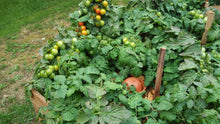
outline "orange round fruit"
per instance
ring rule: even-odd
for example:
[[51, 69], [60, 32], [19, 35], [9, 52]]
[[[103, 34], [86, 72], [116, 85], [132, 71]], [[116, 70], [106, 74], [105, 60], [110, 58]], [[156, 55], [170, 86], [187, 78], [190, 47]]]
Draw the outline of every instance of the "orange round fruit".
[[81, 34], [82, 32], [82, 35], [86, 36], [87, 35], [87, 31], [86, 30], [82, 30]]
[[107, 12], [106, 11], [105, 9], [101, 9], [100, 12], [101, 15], [103, 15]]
[[100, 14], [100, 9], [98, 7], [96, 10], [96, 14]]
[[79, 27], [80, 26], [83, 26], [85, 24], [82, 22], [78, 22]]
[[81, 30], [86, 30], [86, 26], [81, 26]]
[[96, 20], [99, 20], [97, 21], [101, 20], [101, 16], [100, 15], [96, 15]]

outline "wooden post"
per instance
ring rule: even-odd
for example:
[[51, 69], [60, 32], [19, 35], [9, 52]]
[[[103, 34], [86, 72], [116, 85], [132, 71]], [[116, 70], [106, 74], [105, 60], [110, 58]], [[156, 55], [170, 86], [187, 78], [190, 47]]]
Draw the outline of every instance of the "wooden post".
[[209, 10], [209, 12], [208, 10], [206, 14], [208, 19], [207, 18], [207, 22], [205, 28], [205, 32], [203, 34], [201, 42], [201, 45], [205, 45], [207, 42], [207, 35], [208, 31], [211, 27], [214, 19], [215, 13], [211, 10]]
[[209, 6], [209, 1], [207, 0], [205, 0], [205, 6], [203, 6], [207, 9]]
[[157, 72], [155, 84], [155, 90], [154, 99], [158, 96], [160, 95], [160, 90], [162, 77], [163, 73], [164, 63], [165, 56], [166, 48], [161, 48], [160, 51], [159, 60], [157, 68]]

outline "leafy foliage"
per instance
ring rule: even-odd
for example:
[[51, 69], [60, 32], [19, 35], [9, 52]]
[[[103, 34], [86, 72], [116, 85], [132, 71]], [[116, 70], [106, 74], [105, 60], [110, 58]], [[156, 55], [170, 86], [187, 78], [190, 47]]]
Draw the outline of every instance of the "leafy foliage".
[[[83, 21], [90, 30], [91, 34], [81, 36], [72, 29], [68, 31], [64, 29], [42, 49], [43, 58], [35, 73], [33, 87], [39, 89], [50, 102], [49, 106], [41, 109], [39, 116], [46, 119], [46, 123], [58, 122], [63, 123], [117, 123], [145, 123], [158, 123], [162, 124], [169, 123], [220, 123], [219, 115], [220, 93], [218, 89], [220, 88], [220, 74], [219, 69], [220, 61], [218, 56], [220, 52], [218, 33], [212, 33], [210, 43], [203, 47], [199, 44], [205, 25], [204, 17], [198, 17], [191, 14], [194, 10], [203, 15], [204, 9], [200, 9], [203, 3], [194, 0], [177, 2], [176, 0], [165, 1], [157, 0], [153, 2], [146, 0], [131, 0], [127, 6], [115, 6], [109, 5], [109, 9], [103, 17], [106, 23], [104, 26], [96, 25], [93, 19], [90, 19], [93, 9], [86, 14], [80, 15], [77, 11], [70, 15], [73, 26], [77, 26], [78, 21]], [[161, 88], [161, 96], [152, 101], [142, 98], [145, 91], [141, 93], [136, 92], [134, 87], [127, 88], [122, 82], [126, 78], [132, 75], [138, 77], [142, 74], [145, 78], [145, 86], [153, 86], [156, 75], [156, 70], [160, 47], [165, 47], [167, 50], [165, 60], [165, 65], [163, 79], [163, 84]], [[57, 65], [58, 67], [54, 77], [42, 76], [37, 75], [49, 65]], [[62, 40], [62, 45], [55, 57], [60, 56], [60, 59], [45, 59], [45, 57], [55, 45], [61, 44], [60, 40]], [[215, 21], [211, 32], [217, 32], [219, 28], [219, 23]], [[85, 4], [81, 3], [80, 8], [85, 8]], [[46, 110], [50, 111], [44, 114]]]

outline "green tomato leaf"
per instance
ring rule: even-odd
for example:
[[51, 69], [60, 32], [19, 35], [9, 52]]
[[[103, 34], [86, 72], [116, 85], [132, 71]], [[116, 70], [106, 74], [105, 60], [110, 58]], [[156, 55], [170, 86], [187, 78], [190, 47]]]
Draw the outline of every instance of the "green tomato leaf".
[[59, 84], [64, 84], [65, 80], [66, 82], [66, 77], [63, 75], [56, 75], [54, 78], [55, 81], [61, 83]]
[[181, 71], [192, 69], [198, 69], [198, 67], [196, 63], [191, 59], [184, 59], [184, 62], [180, 64], [179, 68], [177, 68]]
[[104, 86], [109, 89], [112, 90], [122, 89], [123, 88], [121, 84], [114, 83], [109, 81], [105, 81], [107, 82], [104, 82]]
[[87, 116], [85, 112], [79, 112], [79, 115], [77, 117], [77, 124], [83, 124], [89, 121], [89, 119], [90, 119], [88, 115]]
[[86, 87], [88, 91], [89, 96], [92, 98], [99, 98], [97, 97], [102, 96], [106, 94], [106, 91], [102, 88], [98, 86], [93, 85], [90, 85], [86, 86]]
[[173, 108], [173, 106], [170, 102], [166, 101], [163, 101], [160, 103], [159, 104], [157, 107], [159, 111], [164, 110], [171, 110], [169, 109]]
[[65, 121], [69, 121], [76, 120], [78, 115], [79, 114], [77, 109], [75, 108], [73, 108], [67, 111], [64, 111], [62, 114], [62, 119]]
[[165, 111], [162, 111], [160, 114], [161, 117], [167, 120], [172, 121], [176, 119], [176, 115], [174, 113]]

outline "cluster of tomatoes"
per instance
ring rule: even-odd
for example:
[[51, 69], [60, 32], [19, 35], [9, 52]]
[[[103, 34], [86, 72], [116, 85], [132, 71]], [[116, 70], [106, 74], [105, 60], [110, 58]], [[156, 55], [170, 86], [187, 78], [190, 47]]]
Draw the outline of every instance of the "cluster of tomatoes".
[[[109, 10], [108, 1], [104, 0], [105, 1], [101, 0], [87, 0], [83, 2], [83, 3], [85, 7], [85, 8], [82, 9], [78, 11], [78, 12], [80, 16], [84, 15], [88, 13], [88, 10], [91, 10], [92, 11], [91, 18], [94, 19], [94, 23], [97, 27], [102, 26], [104, 26], [105, 22], [102, 18], [102, 15], [103, 17], [106, 13], [106, 10]], [[78, 33], [79, 31], [79, 36], [81, 35], [85, 35], [85, 36], [89, 34], [90, 32], [91, 31], [87, 29], [84, 23], [85, 22], [78, 22], [78, 26], [76, 30]]]
[[[59, 60], [60, 58], [59, 54], [58, 56], [59, 52], [59, 49], [65, 49], [65, 43], [62, 41], [57, 41], [57, 43], [53, 45], [53, 46], [50, 50], [49, 48], [47, 54], [44, 55], [44, 58], [50, 61], [54, 59], [56, 56], [56, 60]], [[55, 75], [55, 71], [58, 71], [59, 68], [58, 65], [50, 65], [46, 67], [45, 68], [40, 70], [37, 74], [38, 79], [39, 78], [44, 77], [44, 78], [49, 77], [52, 79]]]
[[125, 45], [130, 45], [131, 47], [135, 47], [136, 45], [136, 43], [134, 42], [128, 41], [130, 40], [126, 37], [122, 37], [124, 38], [122, 40]]
[[85, 36], [89, 34], [90, 32], [86, 27], [84, 24], [84, 22], [79, 22], [78, 24], [79, 28], [78, 26], [77, 31], [80, 31], [79, 35], [85, 35]]
[[203, 19], [205, 23], [206, 21], [207, 23], [207, 16], [204, 16], [200, 10], [193, 10], [189, 12], [193, 17], [193, 18], [198, 19]]
[[[106, 14], [106, 10], [109, 10], [108, 2], [106, 1], [99, 0], [99, 2], [102, 2], [102, 4], [94, 4], [93, 8], [95, 16], [95, 24], [97, 27], [102, 26], [105, 24], [104, 20], [102, 20], [102, 16]], [[93, 15], [92, 18], [93, 19], [94, 19]]]

